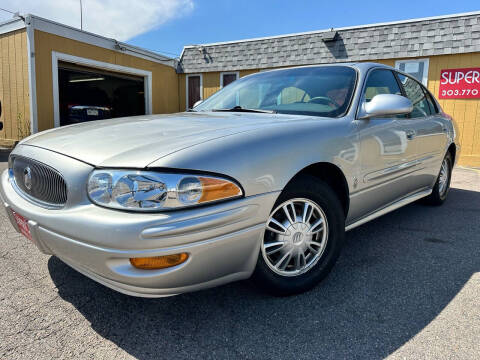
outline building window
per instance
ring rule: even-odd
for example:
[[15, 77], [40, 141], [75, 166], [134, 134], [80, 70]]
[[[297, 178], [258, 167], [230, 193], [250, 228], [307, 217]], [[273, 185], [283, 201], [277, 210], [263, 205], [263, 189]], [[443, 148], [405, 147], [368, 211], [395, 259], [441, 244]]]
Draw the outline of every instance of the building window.
[[220, 75], [220, 87], [223, 88], [223, 87], [228, 85], [233, 82], [239, 78], [239, 73], [237, 72], [222, 72]]
[[199, 75], [187, 75], [186, 80], [186, 99], [187, 109], [193, 108], [194, 104], [203, 98], [202, 93], [203, 92], [202, 75], [198, 74]]
[[395, 63], [395, 68], [412, 76], [422, 83], [423, 85], [428, 86], [428, 77], [429, 59], [415, 59], [413, 60], [397, 60]]

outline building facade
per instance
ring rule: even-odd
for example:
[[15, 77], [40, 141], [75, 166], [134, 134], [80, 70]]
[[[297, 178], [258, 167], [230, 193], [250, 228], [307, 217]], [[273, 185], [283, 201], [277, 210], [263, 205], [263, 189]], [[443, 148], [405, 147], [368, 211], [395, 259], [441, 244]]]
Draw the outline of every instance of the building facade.
[[3, 109], [0, 119], [5, 126], [0, 132], [0, 146], [13, 146], [15, 142], [31, 133], [77, 122], [123, 116], [184, 111], [197, 101], [209, 97], [221, 88], [241, 77], [264, 70], [295, 66], [349, 62], [373, 61], [389, 65], [411, 74], [424, 83], [437, 98], [445, 112], [453, 116], [459, 127], [462, 148], [460, 165], [480, 166], [480, 12], [342, 28], [220, 43], [185, 46], [180, 59], [174, 59], [133, 46], [34, 16], [18, 17], [0, 24], [0, 101]]
[[71, 123], [111, 117], [157, 113], [177, 112], [179, 108], [178, 101], [178, 89], [177, 60], [94, 34], [83, 31], [34, 16], [30, 15], [23, 18], [17, 17], [0, 25], [0, 99], [3, 109], [0, 119], [5, 126], [0, 133], [0, 146], [13, 146], [16, 141], [32, 133]]

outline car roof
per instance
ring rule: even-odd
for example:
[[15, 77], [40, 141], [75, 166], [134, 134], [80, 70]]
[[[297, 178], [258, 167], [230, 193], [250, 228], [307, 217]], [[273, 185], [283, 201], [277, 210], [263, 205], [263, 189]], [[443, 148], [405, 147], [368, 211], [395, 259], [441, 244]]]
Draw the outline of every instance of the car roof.
[[[285, 71], [298, 68], [319, 67], [340, 66], [344, 66], [353, 67], [363, 72], [367, 71], [371, 68], [377, 68], [379, 67], [396, 70], [392, 67], [384, 64], [372, 62], [340, 62], [338, 63], [318, 64], [298, 66], [284, 68], [280, 68], [267, 70], [261, 72], [280, 71]], [[248, 76], [254, 75], [259, 73], [255, 73]]]

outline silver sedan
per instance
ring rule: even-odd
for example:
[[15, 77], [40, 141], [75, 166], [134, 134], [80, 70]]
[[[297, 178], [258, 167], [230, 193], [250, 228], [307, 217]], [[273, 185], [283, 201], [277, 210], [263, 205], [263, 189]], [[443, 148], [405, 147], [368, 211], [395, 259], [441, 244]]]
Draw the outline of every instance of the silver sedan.
[[420, 198], [427, 204], [441, 205], [447, 198], [452, 168], [461, 151], [454, 122], [441, 108], [430, 92], [417, 80], [392, 68], [372, 63], [360, 63], [291, 68], [259, 73], [239, 79], [188, 111], [180, 114], [130, 117], [77, 124], [36, 134], [22, 141], [10, 155], [8, 170], [1, 175], [0, 197], [13, 226], [45, 253], [54, 255], [86, 276], [125, 294], [149, 297], [167, 296], [211, 287], [250, 277], [263, 289], [277, 295], [295, 294], [310, 289], [327, 275], [340, 254], [346, 231]]

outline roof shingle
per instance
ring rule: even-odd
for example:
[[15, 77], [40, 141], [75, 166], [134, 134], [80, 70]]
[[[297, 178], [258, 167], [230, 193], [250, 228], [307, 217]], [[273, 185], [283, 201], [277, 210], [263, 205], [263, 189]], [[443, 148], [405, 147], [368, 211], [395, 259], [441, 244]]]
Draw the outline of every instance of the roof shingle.
[[323, 41], [326, 37], [331, 36], [331, 30], [231, 42], [190, 46], [185, 47], [180, 60], [178, 71], [187, 73], [257, 69], [288, 66], [373, 60], [395, 58], [404, 58], [472, 52], [480, 52], [480, 12], [449, 16], [405, 21], [386, 24], [377, 24], [337, 29], [337, 35], [333, 41]]

